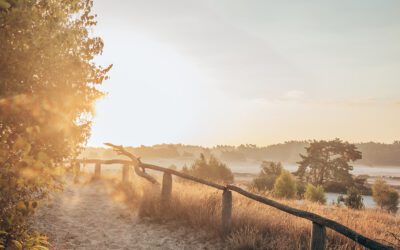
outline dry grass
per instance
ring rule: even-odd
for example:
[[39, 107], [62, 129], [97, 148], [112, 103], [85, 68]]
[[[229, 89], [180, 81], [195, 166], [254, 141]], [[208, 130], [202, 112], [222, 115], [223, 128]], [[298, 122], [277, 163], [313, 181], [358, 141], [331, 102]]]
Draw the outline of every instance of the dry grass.
[[[192, 228], [205, 230], [213, 236], [218, 237], [221, 214], [221, 202], [222, 192], [202, 185], [174, 181], [171, 205], [168, 209], [160, 207], [160, 187], [144, 183], [137, 179], [131, 187], [118, 186], [118, 190], [125, 193], [125, 201], [133, 207], [138, 208], [138, 212], [141, 217], [147, 217], [157, 222], [172, 221], [177, 221]], [[261, 204], [233, 192], [232, 232], [225, 240], [228, 249], [309, 249], [311, 222], [288, 214], [266, 205]], [[395, 238], [400, 234], [400, 217], [388, 214], [378, 210], [366, 209], [358, 211], [336, 206], [325, 206], [312, 203], [303, 203], [287, 200], [278, 200], [283, 203], [303, 210], [310, 211], [339, 222], [372, 239], [378, 240], [383, 243], [390, 244], [400, 249], [400, 240]], [[363, 249], [361, 246], [333, 231], [328, 229], [327, 249]]]

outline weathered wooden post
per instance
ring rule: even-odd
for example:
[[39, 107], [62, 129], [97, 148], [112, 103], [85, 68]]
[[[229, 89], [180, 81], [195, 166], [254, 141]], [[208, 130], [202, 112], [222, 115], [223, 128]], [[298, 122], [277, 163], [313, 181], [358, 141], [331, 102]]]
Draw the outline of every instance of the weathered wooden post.
[[101, 175], [101, 165], [100, 163], [96, 163], [95, 166], [94, 175], [93, 179], [95, 180], [100, 179]]
[[124, 166], [123, 164], [122, 175], [122, 182], [125, 183], [129, 183], [130, 181], [130, 166], [126, 164]]
[[311, 243], [311, 250], [324, 250], [325, 248], [325, 242], [326, 230], [325, 226], [323, 226], [317, 223], [313, 222], [312, 224]]
[[226, 236], [230, 233], [232, 220], [232, 192], [227, 189], [226, 188], [223, 192], [222, 197], [222, 208], [221, 227], [221, 232], [223, 236]]
[[168, 173], [164, 172], [163, 177], [161, 195], [161, 204], [162, 208], [168, 208], [171, 199], [172, 189], [172, 175]]
[[80, 164], [79, 162], [75, 162], [74, 166], [73, 170], [74, 168], [74, 183], [78, 183], [79, 182], [80, 172]]

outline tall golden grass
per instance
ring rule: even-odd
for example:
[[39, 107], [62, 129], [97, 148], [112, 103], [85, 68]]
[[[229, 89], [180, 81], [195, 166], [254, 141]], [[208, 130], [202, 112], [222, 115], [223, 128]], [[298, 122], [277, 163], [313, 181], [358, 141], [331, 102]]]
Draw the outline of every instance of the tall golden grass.
[[[206, 230], [212, 237], [219, 237], [221, 213], [222, 192], [206, 186], [189, 182], [178, 181], [174, 179], [171, 203], [169, 208], [160, 208], [160, 186], [151, 185], [137, 178], [132, 185], [117, 185], [114, 194], [118, 197], [124, 197], [124, 201], [134, 209], [138, 210], [139, 216], [151, 219], [156, 222], [175, 221], [195, 229]], [[311, 222], [294, 216], [249, 199], [233, 192], [232, 232], [224, 240], [227, 249], [309, 249], [311, 233]], [[321, 205], [314, 203], [280, 199], [278, 201], [287, 205], [316, 213], [320, 215], [337, 221], [370, 238], [395, 247], [400, 250], [400, 215], [391, 215], [377, 209], [352, 210], [345, 207], [340, 207], [332, 205]], [[327, 228], [327, 249], [365, 249], [351, 240]]]

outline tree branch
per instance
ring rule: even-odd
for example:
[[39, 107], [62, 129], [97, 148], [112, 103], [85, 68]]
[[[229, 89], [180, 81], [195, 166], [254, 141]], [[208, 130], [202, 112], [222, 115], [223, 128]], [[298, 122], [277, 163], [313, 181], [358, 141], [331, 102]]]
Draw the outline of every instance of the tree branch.
[[111, 143], [103, 143], [106, 145], [112, 148], [120, 155], [124, 155], [128, 157], [132, 160], [132, 162], [135, 172], [137, 175], [146, 179], [152, 183], [155, 184], [159, 184], [157, 180], [153, 177], [142, 170], [139, 167], [141, 164], [140, 158], [127, 151], [122, 145], [115, 145]]

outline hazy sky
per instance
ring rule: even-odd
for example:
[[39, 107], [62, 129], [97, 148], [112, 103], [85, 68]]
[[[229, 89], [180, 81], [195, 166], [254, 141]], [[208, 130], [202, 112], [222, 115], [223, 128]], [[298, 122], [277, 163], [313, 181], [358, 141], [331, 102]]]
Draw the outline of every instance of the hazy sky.
[[263, 145], [291, 140], [340, 138], [354, 142], [367, 141], [391, 142], [400, 137], [400, 1], [351, 0], [341, 1], [265, 1], [221, 1], [191, 0], [173, 1], [95, 0], [94, 12], [98, 14], [98, 25], [94, 32], [104, 38], [105, 46], [103, 56], [97, 60], [102, 64], [114, 63], [109, 79], [103, 89], [109, 94], [97, 104], [97, 112], [89, 145], [100, 145], [106, 141], [128, 145], [164, 143], [178, 143], [207, 145], [252, 143]]

